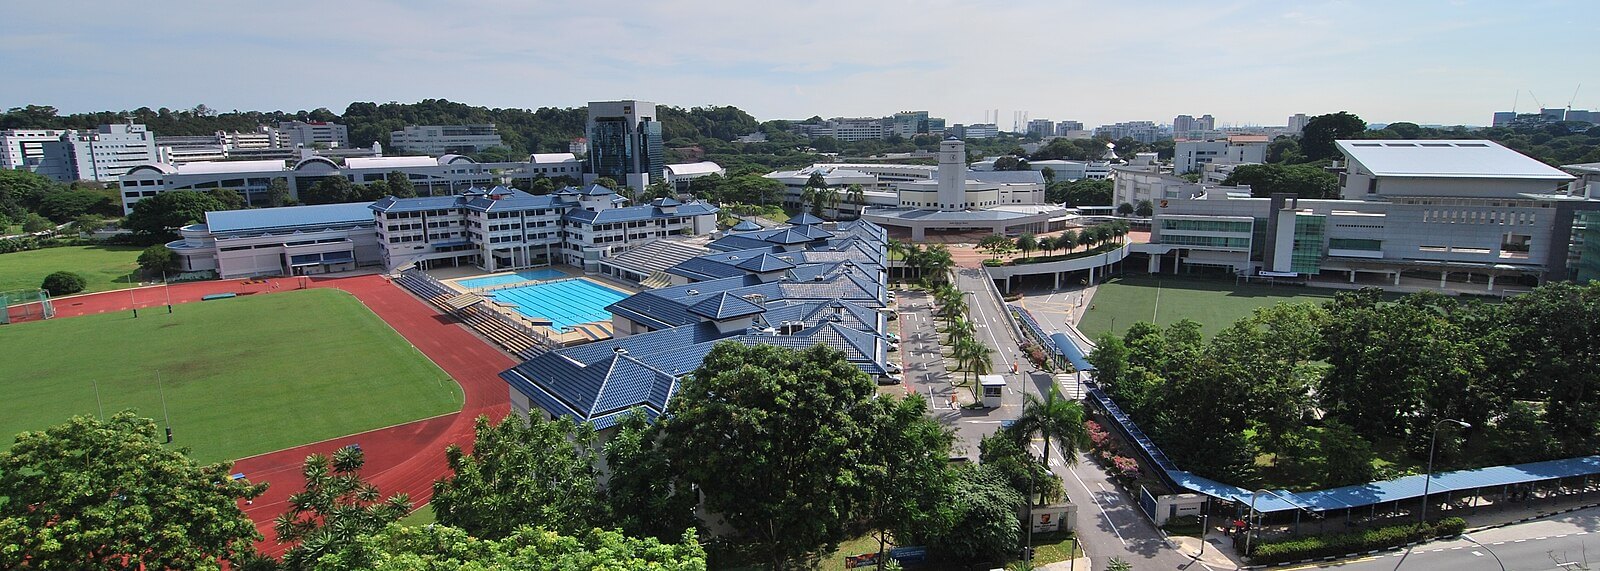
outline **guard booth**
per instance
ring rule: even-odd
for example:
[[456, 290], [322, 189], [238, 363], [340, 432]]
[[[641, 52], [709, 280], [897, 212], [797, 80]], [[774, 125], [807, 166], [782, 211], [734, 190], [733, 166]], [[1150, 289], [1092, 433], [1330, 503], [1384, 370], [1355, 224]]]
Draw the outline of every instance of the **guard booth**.
[[1001, 406], [1006, 383], [1004, 377], [1000, 375], [979, 375], [979, 382], [981, 389], [981, 397], [983, 406], [987, 408], [997, 408]]

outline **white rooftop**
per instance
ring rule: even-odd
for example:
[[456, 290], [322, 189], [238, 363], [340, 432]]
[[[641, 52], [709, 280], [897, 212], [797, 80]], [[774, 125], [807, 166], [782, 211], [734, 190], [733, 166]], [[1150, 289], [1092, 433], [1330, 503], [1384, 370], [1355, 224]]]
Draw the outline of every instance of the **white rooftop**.
[[398, 157], [383, 157], [349, 158], [345, 159], [345, 167], [351, 169], [363, 169], [409, 167], [439, 166], [439, 162], [437, 158], [426, 156], [402, 156]]
[[207, 161], [186, 163], [175, 165], [177, 174], [206, 174], [229, 173], [252, 173], [278, 171], [285, 171], [285, 162], [281, 160], [256, 160], [252, 161]]
[[1572, 176], [1532, 158], [1488, 140], [1340, 140], [1335, 143], [1350, 159], [1360, 164], [1377, 176], [1434, 178], [1499, 178], [1516, 179], [1571, 180]]
[[571, 153], [536, 153], [529, 156], [529, 162], [533, 164], [540, 164], [563, 163], [577, 160], [575, 154]]
[[717, 163], [706, 161], [701, 162], [665, 165], [665, 169], [669, 171], [676, 176], [719, 173], [723, 170]]

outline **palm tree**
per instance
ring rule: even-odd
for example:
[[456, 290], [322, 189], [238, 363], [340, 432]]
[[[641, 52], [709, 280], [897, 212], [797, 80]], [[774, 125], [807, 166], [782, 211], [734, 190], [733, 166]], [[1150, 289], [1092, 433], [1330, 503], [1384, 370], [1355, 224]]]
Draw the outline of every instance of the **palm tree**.
[[947, 324], [946, 331], [948, 335], [948, 343], [953, 347], [958, 346], [962, 341], [974, 339], [975, 334], [975, 330], [971, 322], [963, 318], [958, 317]]
[[[1017, 434], [1028, 436], [1038, 433], [1044, 440], [1043, 464], [1048, 471], [1052, 438], [1061, 446], [1065, 464], [1072, 465], [1077, 464], [1079, 451], [1088, 444], [1088, 436], [1084, 421], [1084, 413], [1080, 404], [1062, 397], [1053, 383], [1044, 400], [1030, 393], [1026, 394], [1023, 410], [1015, 426]], [[1039, 505], [1043, 505], [1045, 497], [1041, 494], [1038, 500]]]
[[847, 202], [856, 206], [856, 218], [859, 219], [861, 214], [864, 210], [866, 198], [864, 188], [859, 184], [851, 184], [846, 188], [845, 198]]
[[1032, 233], [1024, 233], [1017, 238], [1015, 242], [1017, 248], [1021, 250], [1024, 257], [1028, 257], [1032, 251], [1039, 248], [1039, 241]]
[[[989, 374], [993, 372], [992, 350], [975, 339], [968, 338], [954, 348], [953, 353], [961, 369], [967, 373], [967, 378], [970, 383], [973, 376], [979, 376]], [[974, 396], [978, 396], [975, 385], [968, 385], [974, 387]]]
[[1059, 248], [1057, 238], [1049, 236], [1038, 239], [1038, 248], [1048, 256], [1055, 250]]
[[[832, 210], [835, 212], [835, 218], [837, 215], [837, 209], [841, 195], [838, 189], [833, 187], [824, 187], [818, 191], [819, 206], [823, 209]], [[821, 217], [820, 208], [816, 215]]]
[[809, 210], [813, 210], [814, 214], [820, 214], [820, 209], [818, 200], [819, 196], [819, 187], [808, 186], [803, 189], [800, 198], [803, 209]]
[[947, 329], [954, 320], [963, 318], [970, 309], [965, 297], [957, 290], [955, 295], [951, 297], [947, 297], [939, 301], [940, 305], [940, 312], [947, 322]]
[[1060, 235], [1057, 239], [1058, 245], [1069, 253], [1080, 244], [1080, 233], [1074, 230], [1067, 230]]
[[926, 248], [922, 262], [919, 269], [925, 272], [924, 276], [934, 276], [937, 283], [943, 283], [947, 281], [949, 272], [954, 266], [954, 262], [948, 247], [942, 244], [936, 244]]

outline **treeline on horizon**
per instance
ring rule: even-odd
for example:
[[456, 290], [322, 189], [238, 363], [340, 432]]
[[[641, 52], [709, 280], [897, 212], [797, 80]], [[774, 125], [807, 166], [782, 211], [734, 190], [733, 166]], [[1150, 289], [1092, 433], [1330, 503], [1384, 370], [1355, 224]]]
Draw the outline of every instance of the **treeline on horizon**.
[[[259, 126], [294, 120], [336, 122], [347, 126], [353, 147], [365, 147], [377, 142], [390, 149], [390, 133], [410, 125], [496, 124], [506, 147], [480, 153], [481, 160], [517, 160], [536, 152], [567, 152], [569, 141], [584, 135], [585, 107], [491, 108], [439, 99], [426, 99], [416, 103], [351, 102], [341, 115], [324, 108], [307, 111], [217, 111], [202, 104], [190, 109], [148, 108], [62, 115], [52, 106], [26, 105], [0, 113], [0, 129], [90, 129], [102, 124], [135, 121], [163, 136], [198, 136], [223, 131], [253, 131]], [[706, 158], [734, 168], [780, 168], [808, 164], [817, 158], [815, 151], [861, 156], [937, 149], [938, 137], [928, 135], [873, 141], [841, 142], [830, 138], [808, 139], [788, 132], [792, 124], [819, 122], [821, 118], [761, 121], [736, 106], [681, 107], [658, 104], [658, 119], [663, 123], [663, 139], [668, 148], [702, 147]], [[1393, 122], [1382, 129], [1359, 131], [1362, 138], [1449, 139], [1480, 138], [1493, 140], [1552, 165], [1600, 161], [1600, 128], [1571, 123], [1485, 128], [1452, 127], [1430, 128], [1407, 122]], [[1097, 158], [1105, 146], [1075, 141], [1073, 145], [1042, 149], [1027, 158], [1085, 160]], [[1000, 138], [967, 141], [973, 155], [1027, 154], [1014, 147], [1023, 137], [1004, 135]], [[1172, 142], [1141, 143], [1126, 138], [1117, 142], [1119, 154], [1129, 157], [1135, 152], [1157, 152], [1163, 158], [1171, 158]], [[732, 143], [734, 137], [761, 132], [769, 137], [765, 143]]]

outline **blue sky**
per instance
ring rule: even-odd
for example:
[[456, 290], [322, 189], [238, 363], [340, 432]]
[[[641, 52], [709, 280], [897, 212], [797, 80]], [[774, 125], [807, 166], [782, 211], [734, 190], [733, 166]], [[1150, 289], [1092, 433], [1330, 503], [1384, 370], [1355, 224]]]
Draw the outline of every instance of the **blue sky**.
[[1600, 56], [1588, 27], [1600, 13], [1600, 3], [1589, 1], [1223, 1], [1201, 2], [856, 0], [852, 1], [482, 1], [469, 4], [367, 0], [253, 3], [214, 0], [207, 2], [48, 1], [6, 11], [0, 22], [0, 106], [53, 105], [65, 112], [148, 107], [285, 110], [327, 107], [339, 113], [350, 101], [407, 102], [436, 97], [491, 107], [576, 106], [590, 100], [636, 98], [677, 105], [733, 104], [761, 119], [883, 115], [915, 108], [962, 123], [980, 122], [986, 110], [999, 109], [1003, 129], [1020, 109], [1035, 118], [1076, 119], [1091, 125], [1128, 120], [1170, 121], [1175, 114], [1213, 114], [1220, 124], [1283, 124], [1289, 114], [1349, 110], [1372, 122], [1487, 124], [1492, 111], [1509, 109], [1520, 89], [1519, 111], [1535, 109], [1532, 93], [1547, 107], [1563, 107], [1582, 83], [1574, 108], [1600, 109]]

